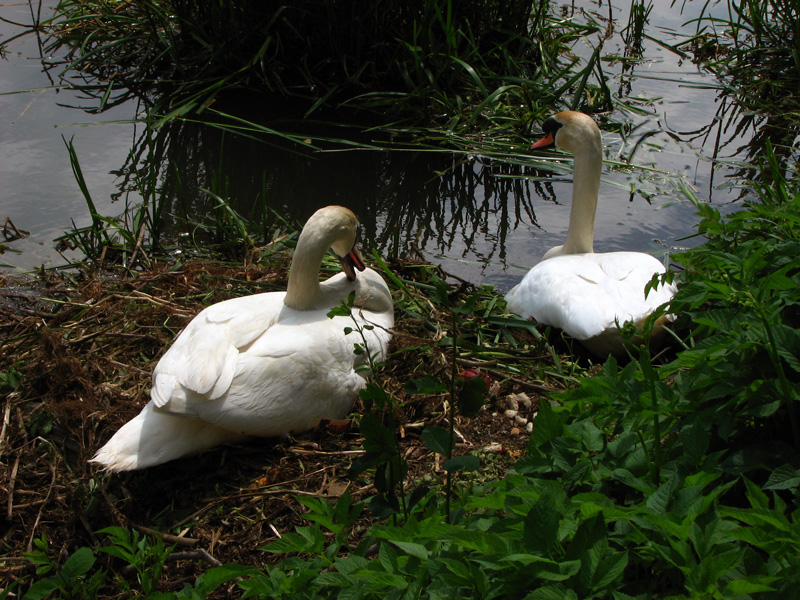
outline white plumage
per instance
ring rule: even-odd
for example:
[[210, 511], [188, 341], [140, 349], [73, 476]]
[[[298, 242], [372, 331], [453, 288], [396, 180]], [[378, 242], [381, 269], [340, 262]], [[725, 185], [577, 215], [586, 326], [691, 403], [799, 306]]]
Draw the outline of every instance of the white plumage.
[[[575, 160], [573, 196], [567, 238], [564, 245], [549, 250], [541, 261], [528, 272], [520, 283], [509, 291], [505, 297], [510, 312], [563, 330], [598, 355], [622, 354], [625, 344], [616, 325], [631, 321], [639, 326], [656, 308], [669, 301], [676, 291], [675, 285], [660, 285], [645, 295], [645, 287], [655, 273], [665, 273], [664, 265], [651, 255], [635, 252], [593, 253], [593, 229], [602, 165], [601, 135], [593, 119], [582, 113], [567, 111], [553, 116], [544, 125], [545, 137], [531, 147], [540, 148], [551, 144], [573, 153]], [[663, 320], [653, 328], [653, 336], [659, 335], [663, 327]]]
[[[345, 328], [356, 329], [351, 317], [328, 318], [327, 313], [354, 292], [354, 311], [359, 325], [372, 324], [374, 328], [363, 331], [368, 350], [378, 361], [385, 358], [394, 320], [392, 299], [387, 286], [378, 273], [364, 267], [355, 244], [357, 219], [349, 209], [333, 206], [318, 210], [307, 222], [297, 243], [286, 292], [272, 292], [231, 299], [211, 306], [199, 313], [178, 337], [154, 370], [150, 401], [137, 417], [125, 424], [91, 460], [111, 471], [140, 469], [196, 453], [219, 444], [253, 436], [276, 436], [310, 429], [322, 419], [339, 419], [345, 416], [366, 380], [357, 372], [365, 357], [354, 353], [355, 345], [364, 343], [358, 330], [345, 334]], [[324, 254], [330, 247], [341, 259], [345, 271], [320, 284], [318, 274]], [[353, 266], [362, 271], [356, 278]]]

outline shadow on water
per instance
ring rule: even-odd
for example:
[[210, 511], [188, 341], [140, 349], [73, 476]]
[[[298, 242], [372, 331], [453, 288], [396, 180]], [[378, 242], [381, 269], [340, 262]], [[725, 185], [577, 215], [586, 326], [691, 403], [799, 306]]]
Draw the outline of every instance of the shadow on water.
[[[161, 216], [157, 242], [168, 247], [181, 236], [198, 234], [198, 222], [213, 230], [214, 213], [221, 197], [245, 221], [254, 224], [265, 235], [269, 235], [279, 218], [301, 223], [316, 209], [327, 204], [344, 204], [359, 214], [367, 244], [390, 256], [414, 254], [423, 249], [430, 255], [460, 253], [465, 257], [482, 248], [478, 255], [469, 259], [479, 263], [504, 263], [505, 239], [521, 223], [536, 224], [535, 204], [553, 195], [547, 183], [538, 180], [553, 175], [531, 167], [446, 152], [369, 150], [359, 149], [300, 152], [272, 145], [203, 124], [174, 121], [152, 135], [146, 130], [140, 135], [125, 165], [118, 171], [119, 191], [115, 197], [132, 206], [144, 196], [157, 199]], [[154, 182], [156, 189], [143, 189], [142, 181]]]

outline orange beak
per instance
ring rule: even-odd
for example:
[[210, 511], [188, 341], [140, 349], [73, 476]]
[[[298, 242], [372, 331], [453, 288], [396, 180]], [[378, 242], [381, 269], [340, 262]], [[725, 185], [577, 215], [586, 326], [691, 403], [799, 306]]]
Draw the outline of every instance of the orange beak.
[[355, 243], [350, 252], [344, 257], [340, 257], [340, 262], [343, 270], [348, 280], [353, 282], [356, 278], [356, 274], [355, 269], [362, 271], [366, 268], [356, 244]]
[[530, 149], [534, 149], [547, 148], [555, 143], [554, 135], [552, 133], [548, 133], [542, 138], [536, 142], [531, 145]]

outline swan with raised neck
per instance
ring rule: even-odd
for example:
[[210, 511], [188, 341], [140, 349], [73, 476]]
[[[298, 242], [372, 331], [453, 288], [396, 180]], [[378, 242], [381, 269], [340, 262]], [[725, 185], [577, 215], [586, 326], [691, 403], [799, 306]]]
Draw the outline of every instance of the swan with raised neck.
[[[677, 288], [671, 284], [662, 284], [644, 293], [654, 275], [665, 273], [664, 265], [653, 256], [639, 252], [621, 252], [593, 253], [593, 233], [602, 169], [602, 147], [600, 130], [590, 116], [573, 111], [563, 111], [547, 119], [543, 125], [544, 137], [532, 145], [532, 150], [554, 145], [558, 148], [572, 153], [574, 157], [573, 193], [568, 232], [564, 245], [551, 248], [537, 264], [505, 296], [509, 312], [561, 329], [599, 356], [625, 355], [626, 342], [616, 325], [632, 321], [641, 333], [650, 314], [670, 300]], [[663, 336], [663, 327], [670, 318], [662, 314], [652, 327], [650, 341]], [[640, 338], [633, 341], [640, 343], [644, 341]]]
[[567, 236], [564, 244], [551, 249], [544, 255], [544, 259], [559, 255], [589, 253], [593, 252], [593, 237], [595, 217], [602, 171], [602, 148], [599, 128], [592, 118], [582, 113], [573, 111], [564, 111], [549, 117], [543, 125], [544, 137], [532, 145], [532, 149], [543, 148], [553, 144], [558, 148], [572, 153], [574, 158], [573, 192]]

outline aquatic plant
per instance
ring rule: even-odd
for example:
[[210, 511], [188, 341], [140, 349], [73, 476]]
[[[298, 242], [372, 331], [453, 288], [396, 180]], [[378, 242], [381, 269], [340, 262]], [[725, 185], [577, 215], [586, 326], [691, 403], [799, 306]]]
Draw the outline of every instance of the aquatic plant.
[[728, 0], [727, 5], [727, 17], [718, 16], [718, 9], [712, 17], [710, 6], [697, 20], [697, 34], [691, 41], [697, 61], [714, 72], [728, 88], [728, 93], [736, 95], [737, 103], [748, 109], [772, 108], [769, 112], [779, 112], [797, 125], [796, 106], [796, 74], [800, 68], [800, 4], [795, 0], [752, 0], [736, 1]]
[[[585, 63], [568, 53], [572, 42], [598, 30], [596, 25], [553, 15], [549, 2], [480, 0], [421, 0], [383, 3], [294, 0], [278, 6], [254, 1], [205, 4], [175, 0], [137, 0], [121, 3], [98, 0], [61, 0], [52, 19], [47, 21], [49, 53], [66, 58], [52, 64], [70, 84], [96, 100], [93, 110], [102, 110], [133, 97], [140, 99], [151, 123], [158, 126], [174, 118], [197, 118], [245, 135], [276, 136], [304, 147], [320, 143], [368, 143], [354, 132], [344, 139], [320, 137], [320, 122], [349, 123], [385, 132], [379, 144], [396, 143], [398, 136], [431, 145], [468, 149], [492, 139], [524, 136], [529, 123], [566, 97], [571, 108], [609, 106], [610, 96], [586, 94], [596, 76], [598, 89], [605, 89], [598, 53]], [[307, 121], [312, 117], [319, 121], [301, 135], [286, 135], [288, 121]], [[276, 129], [268, 122], [277, 117], [284, 124]]]

